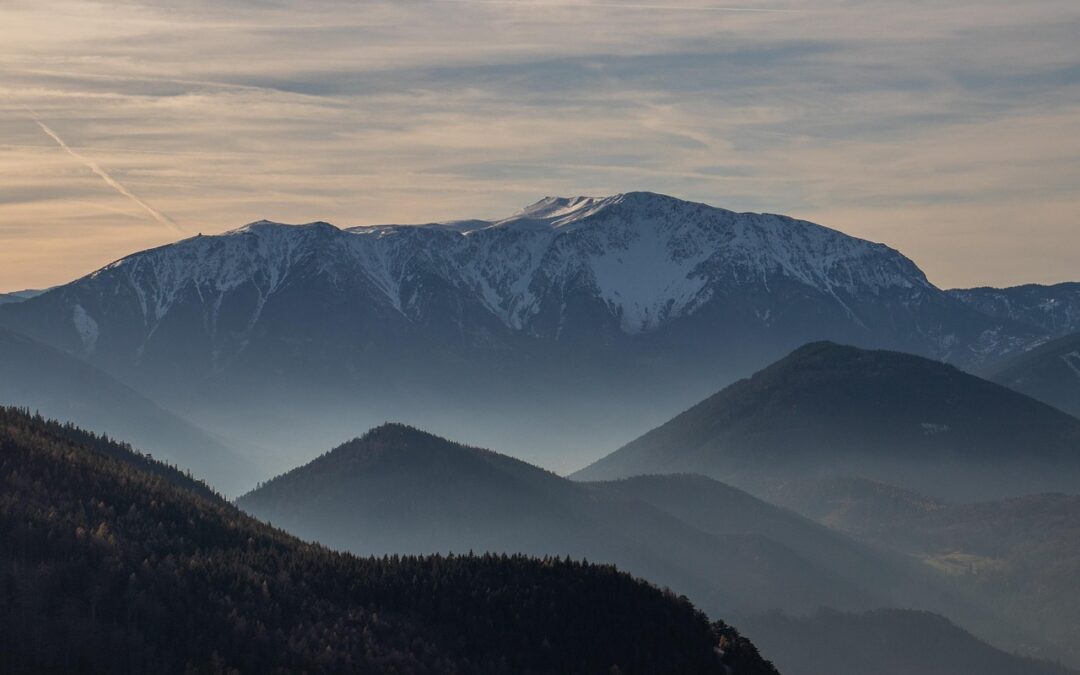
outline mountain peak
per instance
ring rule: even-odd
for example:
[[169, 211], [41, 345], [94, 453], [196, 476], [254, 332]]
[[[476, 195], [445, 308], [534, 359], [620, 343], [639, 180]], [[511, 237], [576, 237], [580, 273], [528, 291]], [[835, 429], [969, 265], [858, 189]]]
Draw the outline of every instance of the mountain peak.
[[495, 223], [495, 227], [507, 227], [526, 228], [530, 227], [558, 229], [599, 212], [619, 199], [621, 195], [600, 198], [584, 196], [570, 197], [546, 197], [526, 207], [514, 215]]
[[403, 423], [395, 422], [385, 422], [360, 436], [337, 446], [309, 463], [287, 474], [305, 474], [311, 476], [322, 476], [328, 480], [359, 471], [370, 471], [376, 465], [421, 468], [439, 465], [450, 466], [466, 461], [466, 457], [487, 451], [471, 448]]
[[[726, 210], [657, 193], [642, 191], [635, 191], [603, 197], [580, 196], [572, 197], [549, 196], [527, 206], [513, 216], [496, 222], [494, 226], [535, 227], [540, 228], [563, 229], [596, 215], [618, 207], [629, 209], [627, 216], [650, 214], [661, 212], [671, 213], [681, 208], [703, 209], [720, 213], [732, 213]], [[659, 221], [650, 220], [654, 224]]]
[[350, 443], [378, 442], [383, 441], [403, 442], [414, 441], [431, 441], [447, 443], [452, 443], [447, 439], [443, 438], [422, 430], [416, 427], [399, 422], [385, 422], [380, 425], [370, 429], [361, 436]]

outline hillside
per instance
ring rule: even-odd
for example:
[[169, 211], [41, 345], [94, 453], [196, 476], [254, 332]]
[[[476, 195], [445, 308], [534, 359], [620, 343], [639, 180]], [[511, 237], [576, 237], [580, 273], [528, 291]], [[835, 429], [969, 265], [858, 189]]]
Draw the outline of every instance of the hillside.
[[333, 672], [468, 673], [727, 672], [715, 647], [725, 646], [723, 658], [744, 674], [774, 673], [751, 646], [722, 624], [711, 626], [690, 604], [604, 566], [503, 556], [357, 558], [301, 542], [249, 517], [176, 472], [109, 441], [9, 409], [0, 410], [0, 554], [2, 643], [0, 671], [42, 673]]
[[761, 500], [741, 490], [700, 475], [656, 475], [634, 477], [622, 480], [585, 484], [590, 488], [606, 496], [644, 502], [702, 531], [717, 535], [750, 535], [764, 537], [796, 551], [809, 562], [827, 569], [842, 571], [845, 578], [863, 588], [873, 589], [881, 606], [907, 606], [914, 605], [962, 616], [977, 624], [986, 618], [957, 597], [946, 592], [935, 575], [919, 569], [905, 556], [885, 554], [823, 525], [810, 521], [795, 512]]
[[250, 461], [206, 432], [162, 408], [141, 394], [94, 367], [70, 355], [0, 327], [0, 404], [28, 408], [49, 417], [68, 420], [86, 429], [124, 439], [164, 460], [208, 478], [216, 488], [233, 495], [249, 484], [256, 470]]
[[746, 380], [738, 382], [574, 475], [577, 480], [596, 480], [650, 473], [698, 472], [744, 487], [762, 490], [789, 479], [845, 474], [884, 479], [903, 487], [957, 499], [1014, 495], [1050, 490], [1073, 491], [1080, 483], [1080, 421], [1037, 401], [944, 364], [908, 354], [867, 350], [818, 342], [801, 348]]
[[1019, 657], [987, 645], [940, 616], [929, 613], [899, 610], [878, 610], [861, 614], [822, 611], [810, 617], [794, 618], [775, 614], [746, 619], [747, 628], [770, 637], [762, 643], [785, 675], [965, 675], [1071, 675], [1075, 672], [1049, 662]]
[[704, 476], [650, 476], [606, 483], [574, 483], [505, 455], [457, 444], [400, 424], [382, 426], [272, 481], [238, 500], [239, 506], [300, 536], [363, 554], [398, 550], [418, 553], [484, 551], [556, 555], [609, 563], [685, 595], [712, 615], [743, 616], [776, 610], [803, 616], [824, 606], [859, 611], [880, 607], [913, 607], [942, 612], [995, 644], [1024, 635], [1025, 645], [1042, 646], [1040, 639], [952, 589], [941, 574], [901, 554], [884, 552]]
[[1075, 416], [1080, 416], [1080, 333], [1073, 333], [1038, 347], [1030, 351], [1007, 360], [996, 367], [986, 371], [987, 378], [1056, 407]]
[[1074, 637], [1080, 633], [1080, 546], [1080, 495], [1042, 494], [992, 501], [961, 504], [934, 499], [885, 484], [851, 478], [791, 483], [771, 496], [803, 514], [878, 547], [883, 546], [922, 560], [926, 565], [948, 574], [957, 588], [980, 597], [1004, 614], [1055, 643], [1072, 664], [1080, 664], [1080, 651]]
[[[751, 530], [705, 532], [641, 500], [590, 489], [507, 456], [458, 444], [397, 423], [380, 426], [239, 498], [239, 507], [301, 536], [360, 554], [490, 551], [565, 556], [609, 563], [689, 596], [710, 613], [775, 609], [807, 613], [822, 605], [855, 608], [875, 607], [883, 599], [876, 590], [845, 579], [829, 568], [829, 561], [809, 561], [798, 548]], [[812, 531], [820, 528], [803, 520]]]

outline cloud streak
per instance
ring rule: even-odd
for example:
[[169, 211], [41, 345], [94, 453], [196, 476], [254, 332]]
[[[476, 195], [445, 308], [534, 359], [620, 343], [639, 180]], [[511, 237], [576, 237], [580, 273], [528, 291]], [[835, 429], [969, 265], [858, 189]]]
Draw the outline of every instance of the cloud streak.
[[89, 169], [117, 192], [136, 204], [156, 221], [180, 233], [185, 231], [173, 219], [151, 206], [121, 183], [114, 178], [98, 164], [94, 161], [71, 148], [54, 130], [36, 117], [32, 117], [33, 121], [40, 127], [42, 131], [55, 141], [61, 149]]
[[675, 5], [671, 4], [625, 3], [594, 1], [551, 0], [546, 2], [521, 2], [514, 0], [430, 0], [434, 2], [461, 4], [494, 5], [512, 6], [516, 8], [532, 8], [541, 9], [553, 7], [589, 9], [596, 8], [653, 11], [704, 12], [762, 13], [799, 13], [803, 10], [779, 8], [701, 5], [687, 4]]

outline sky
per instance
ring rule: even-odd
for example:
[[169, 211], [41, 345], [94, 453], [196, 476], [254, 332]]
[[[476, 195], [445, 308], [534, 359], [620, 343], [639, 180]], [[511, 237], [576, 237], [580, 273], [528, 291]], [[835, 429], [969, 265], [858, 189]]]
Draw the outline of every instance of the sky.
[[1, 0], [0, 5], [0, 291], [44, 287], [72, 280], [132, 252], [200, 233], [219, 233], [262, 218], [285, 222], [324, 220], [343, 226], [506, 216], [545, 196], [603, 195], [647, 189], [735, 210], [785, 213], [893, 246], [908, 255], [942, 287], [1080, 280], [1080, 0], [748, 0], [729, 4], [681, 0], [397, 0], [389, 2], [313, 0], [109, 0]]

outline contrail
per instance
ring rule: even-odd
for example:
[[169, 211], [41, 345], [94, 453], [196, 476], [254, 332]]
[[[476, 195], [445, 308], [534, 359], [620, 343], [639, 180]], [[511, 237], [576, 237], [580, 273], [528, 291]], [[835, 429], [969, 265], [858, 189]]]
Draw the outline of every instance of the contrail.
[[34, 116], [33, 121], [66, 152], [89, 169], [115, 190], [135, 203], [145, 211], [158, 222], [182, 233], [185, 231], [171, 218], [151, 206], [111, 176], [97, 163], [74, 150], [58, 135], [48, 126]]

